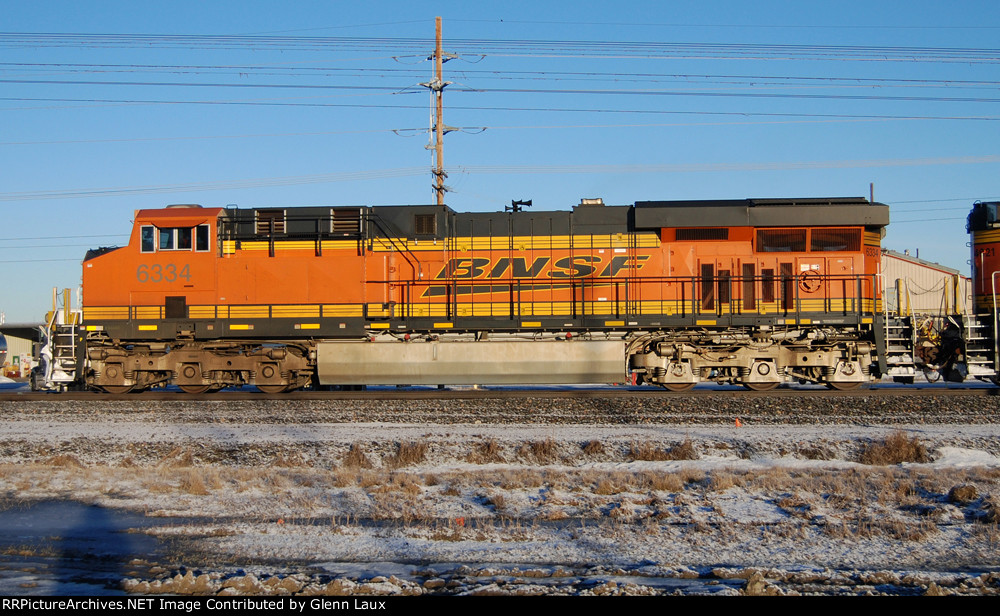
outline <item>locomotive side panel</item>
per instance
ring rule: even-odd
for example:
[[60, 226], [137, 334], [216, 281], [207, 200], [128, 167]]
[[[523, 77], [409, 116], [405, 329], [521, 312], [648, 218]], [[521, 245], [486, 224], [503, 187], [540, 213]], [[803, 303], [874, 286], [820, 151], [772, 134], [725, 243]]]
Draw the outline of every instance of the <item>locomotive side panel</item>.
[[88, 384], [113, 392], [173, 383], [190, 392], [250, 383], [274, 393], [310, 384], [494, 382], [579, 382], [583, 379], [618, 380], [627, 365], [636, 380], [682, 390], [702, 380], [742, 383], [753, 388], [770, 388], [788, 377], [846, 387], [862, 383], [871, 371], [877, 329], [877, 268], [865, 251], [877, 246], [888, 208], [858, 200], [652, 202], [623, 206], [584, 203], [569, 212], [464, 214], [433, 206], [256, 209], [183, 208], [139, 212], [130, 247], [88, 259], [85, 272], [85, 324], [91, 333]]

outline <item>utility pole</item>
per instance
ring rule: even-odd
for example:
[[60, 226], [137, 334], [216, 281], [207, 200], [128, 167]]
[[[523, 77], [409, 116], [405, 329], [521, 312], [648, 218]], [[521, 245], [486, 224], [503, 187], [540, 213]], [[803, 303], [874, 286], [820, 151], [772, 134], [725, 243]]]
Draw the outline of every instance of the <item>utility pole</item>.
[[451, 83], [443, 81], [443, 63], [454, 56], [447, 57], [442, 51], [442, 26], [441, 17], [436, 17], [435, 23], [436, 43], [434, 55], [435, 69], [434, 77], [432, 81], [420, 84], [430, 90], [436, 106], [436, 114], [432, 121], [431, 129], [435, 136], [434, 146], [428, 145], [426, 149], [434, 149], [434, 165], [432, 173], [435, 177], [435, 183], [433, 188], [436, 193], [437, 205], [444, 206], [444, 193], [450, 190], [443, 183], [448, 174], [444, 171], [443, 162], [443, 136], [452, 129], [444, 125], [443, 114], [443, 92], [445, 87]]

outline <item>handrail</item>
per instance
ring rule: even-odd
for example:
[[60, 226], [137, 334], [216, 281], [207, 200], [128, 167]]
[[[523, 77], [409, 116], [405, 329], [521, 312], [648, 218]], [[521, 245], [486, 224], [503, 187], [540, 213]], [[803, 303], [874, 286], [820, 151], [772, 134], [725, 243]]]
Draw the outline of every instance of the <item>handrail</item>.
[[[398, 248], [395, 240], [382, 225], [380, 217], [372, 213], [367, 213], [365, 217], [369, 222], [374, 223], [383, 236], [381, 239], [385, 239], [389, 241], [392, 246], [401, 254], [416, 274], [419, 279], [423, 278], [422, 268], [418, 257], [404, 244], [402, 249]], [[406, 256], [406, 252], [412, 255], [417, 265]], [[371, 237], [368, 239], [375, 239]]]
[[[828, 292], [806, 297], [799, 289], [800, 276], [794, 275], [788, 278], [788, 284], [783, 284], [780, 278], [731, 276], [715, 278], [714, 283], [728, 285], [728, 302], [719, 302], [717, 297], [712, 310], [704, 310], [701, 305], [700, 285], [708, 283], [699, 277], [682, 276], [633, 278], [574, 278], [558, 279], [530, 277], [492, 279], [463, 277], [428, 280], [367, 280], [368, 284], [394, 284], [404, 286], [408, 305], [405, 314], [410, 315], [417, 305], [438, 306], [451, 315], [459, 303], [482, 304], [483, 316], [501, 316], [516, 319], [521, 311], [518, 307], [527, 299], [521, 293], [544, 292], [535, 299], [543, 303], [567, 303], [566, 314], [575, 318], [597, 315], [596, 306], [588, 306], [597, 299], [589, 298], [598, 288], [606, 287], [610, 314], [639, 316], [644, 313], [654, 314], [659, 304], [661, 313], [685, 316], [713, 313], [724, 318], [770, 308], [799, 318], [808, 313], [874, 314], [878, 310], [876, 293], [881, 274], [865, 275], [824, 275], [823, 286]], [[754, 307], [744, 307], [744, 283], [748, 281], [775, 285], [773, 297], [768, 303], [762, 294], [754, 299]], [[789, 286], [793, 287], [791, 304], [786, 308], [784, 295]], [[502, 312], [492, 305], [498, 294], [506, 309]], [[633, 293], [650, 304], [645, 310], [639, 301], [632, 302]], [[883, 302], [882, 310], [888, 323], [888, 304]], [[549, 295], [558, 291], [562, 295]]]
[[994, 271], [991, 276], [992, 282], [992, 297], [993, 319], [993, 328], [994, 356], [994, 370], [1000, 372], [1000, 363], [998, 363], [998, 354], [1000, 354], [1000, 341], [998, 341], [997, 331], [998, 323], [998, 316], [996, 284], [996, 278], [1000, 271]]

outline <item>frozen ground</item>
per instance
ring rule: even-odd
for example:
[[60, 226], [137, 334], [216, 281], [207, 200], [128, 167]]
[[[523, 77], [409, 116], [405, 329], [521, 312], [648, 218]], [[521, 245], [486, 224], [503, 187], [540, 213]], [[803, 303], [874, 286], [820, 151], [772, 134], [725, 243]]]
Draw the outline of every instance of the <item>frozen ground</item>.
[[[268, 403], [243, 403], [182, 409], [76, 403], [0, 404], [0, 483], [6, 507], [0, 514], [0, 594], [95, 592], [407, 594], [658, 594], [666, 593], [989, 594], [1000, 592], [1000, 426], [979, 408], [976, 423], [942, 424], [917, 412], [888, 426], [865, 418], [829, 425], [760, 424], [744, 414], [741, 427], [718, 420], [635, 424], [547, 423], [541, 410], [531, 423], [496, 424], [470, 410], [465, 421], [440, 425], [380, 421], [332, 422], [323, 410], [308, 410], [308, 422], [294, 420], [306, 412], [292, 404]], [[876, 457], [891, 450], [914, 463]]]

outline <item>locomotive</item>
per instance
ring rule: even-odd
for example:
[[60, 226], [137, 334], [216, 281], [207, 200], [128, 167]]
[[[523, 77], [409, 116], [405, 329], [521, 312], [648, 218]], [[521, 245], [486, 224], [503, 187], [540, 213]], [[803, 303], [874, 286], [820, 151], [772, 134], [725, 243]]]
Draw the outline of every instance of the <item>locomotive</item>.
[[[128, 246], [90, 250], [84, 261], [82, 318], [68, 318], [52, 334], [64, 336], [63, 381], [114, 394], [172, 385], [192, 394], [251, 384], [267, 394], [329, 386], [631, 382], [684, 391], [701, 382], [738, 384], [753, 390], [769, 390], [790, 379], [850, 390], [885, 375], [911, 383], [917, 363], [966, 361], [966, 340], [942, 353], [941, 337], [919, 336], [914, 324], [884, 311], [879, 263], [889, 207], [861, 198], [640, 201], [620, 207], [585, 198], [569, 211], [466, 213], [435, 205], [233, 208], [181, 205], [137, 211]], [[995, 205], [976, 215], [976, 241], [1000, 243], [1000, 223]], [[978, 376], [990, 376], [989, 358], [981, 359]], [[983, 268], [992, 269], [992, 247], [982, 254]]]

